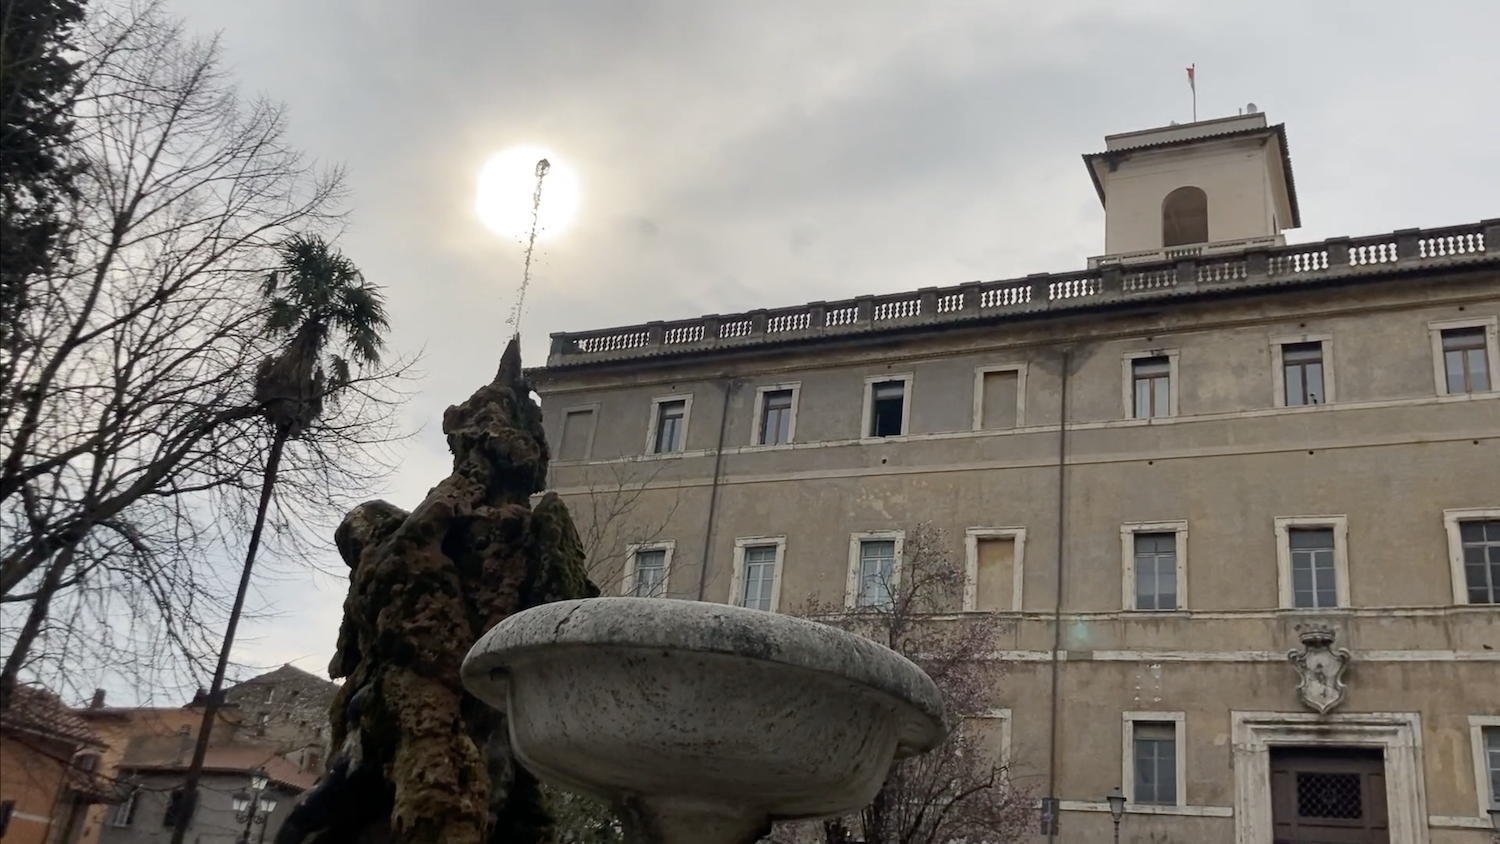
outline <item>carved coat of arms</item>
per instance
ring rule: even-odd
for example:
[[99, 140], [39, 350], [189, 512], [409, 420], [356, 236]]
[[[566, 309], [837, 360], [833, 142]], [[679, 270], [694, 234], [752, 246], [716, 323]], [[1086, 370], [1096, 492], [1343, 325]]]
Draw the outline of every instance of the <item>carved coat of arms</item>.
[[1352, 657], [1346, 648], [1333, 649], [1336, 632], [1329, 626], [1317, 624], [1301, 628], [1299, 637], [1304, 649], [1289, 651], [1288, 658], [1300, 675], [1300, 682], [1297, 690], [1303, 703], [1320, 714], [1327, 714], [1344, 700], [1346, 692], [1342, 677]]

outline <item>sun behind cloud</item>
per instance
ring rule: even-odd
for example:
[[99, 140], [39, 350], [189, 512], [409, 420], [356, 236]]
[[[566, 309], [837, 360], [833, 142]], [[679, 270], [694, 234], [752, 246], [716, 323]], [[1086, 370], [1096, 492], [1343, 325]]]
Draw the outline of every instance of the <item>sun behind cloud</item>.
[[482, 224], [502, 237], [524, 239], [529, 235], [533, 217], [533, 199], [537, 181], [536, 168], [539, 160], [546, 159], [550, 165], [544, 179], [537, 221], [539, 240], [553, 238], [565, 231], [576, 219], [580, 203], [579, 179], [567, 163], [544, 149], [536, 147], [517, 147], [498, 153], [489, 159], [479, 174], [475, 207]]

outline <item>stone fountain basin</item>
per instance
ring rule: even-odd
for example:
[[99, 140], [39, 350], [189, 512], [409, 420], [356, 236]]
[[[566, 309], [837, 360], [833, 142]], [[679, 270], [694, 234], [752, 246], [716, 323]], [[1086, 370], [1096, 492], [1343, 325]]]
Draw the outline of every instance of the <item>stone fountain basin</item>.
[[945, 738], [943, 699], [930, 678], [909, 660], [861, 636], [802, 619], [725, 605], [664, 599], [596, 598], [547, 604], [511, 616], [484, 635], [469, 652], [463, 664], [463, 685], [484, 702], [506, 712], [514, 754], [540, 779], [558, 787], [617, 803], [624, 797], [723, 806], [739, 815], [784, 820], [832, 816], [864, 807], [877, 793], [893, 760], [930, 750]]

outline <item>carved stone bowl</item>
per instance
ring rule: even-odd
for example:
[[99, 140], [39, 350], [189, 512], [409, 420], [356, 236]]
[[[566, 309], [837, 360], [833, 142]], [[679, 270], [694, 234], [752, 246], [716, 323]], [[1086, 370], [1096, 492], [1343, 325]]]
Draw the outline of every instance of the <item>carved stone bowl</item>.
[[516, 614], [493, 628], [470, 649], [463, 666], [463, 684], [481, 700], [507, 713], [512, 746], [518, 759], [545, 783], [612, 802], [633, 839], [727, 844], [754, 841], [772, 821], [826, 817], [857, 810], [875, 796], [893, 760], [931, 750], [945, 738], [943, 700], [931, 679], [909, 660], [871, 641], [836, 628], [778, 614], [716, 604], [661, 599], [597, 598], [548, 604]]

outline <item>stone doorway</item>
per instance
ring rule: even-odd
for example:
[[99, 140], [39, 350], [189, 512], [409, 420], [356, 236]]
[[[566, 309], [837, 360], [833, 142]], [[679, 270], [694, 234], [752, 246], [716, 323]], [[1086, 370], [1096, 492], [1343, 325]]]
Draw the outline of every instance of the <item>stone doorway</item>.
[[1389, 844], [1384, 755], [1380, 748], [1292, 746], [1270, 748], [1271, 797], [1275, 844]]

